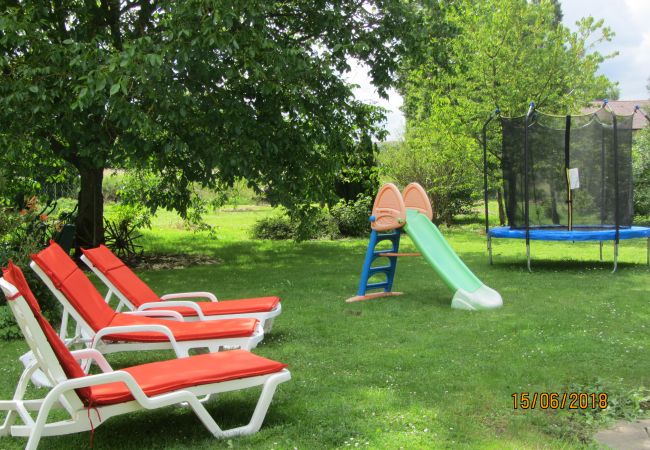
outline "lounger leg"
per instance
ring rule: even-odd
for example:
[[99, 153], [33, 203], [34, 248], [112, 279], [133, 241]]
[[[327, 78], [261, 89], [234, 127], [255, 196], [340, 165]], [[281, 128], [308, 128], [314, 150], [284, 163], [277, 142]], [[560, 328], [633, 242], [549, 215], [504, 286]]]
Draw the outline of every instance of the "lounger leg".
[[[23, 399], [29, 381], [34, 372], [38, 369], [38, 367], [35, 360], [23, 370], [17, 386], [13, 398], [14, 401], [19, 401]], [[4, 422], [0, 428], [0, 436], [6, 436], [10, 434], [11, 428], [19, 414], [18, 413], [17, 409], [10, 409], [8, 412]]]
[[58, 397], [59, 393], [55, 390], [50, 391], [44, 400], [41, 408], [39, 411], [37, 418], [31, 431], [26, 445], [24, 450], [36, 450], [40, 441], [41, 436], [46, 424], [50, 411], [56, 402], [58, 402]]
[[[271, 332], [272, 330], [274, 319], [274, 317], [265, 320], [263, 327], [264, 333], [267, 334]], [[650, 244], [650, 239], [649, 241], [649, 246]]]
[[260, 429], [266, 415], [277, 386], [281, 383], [290, 379], [290, 374], [286, 372], [275, 374], [275, 375], [266, 380], [258, 401], [250, 421], [247, 425], [223, 431], [222, 432], [221, 437], [227, 437], [247, 435], [255, 433]]
[[530, 245], [528, 242], [526, 245], [527, 263], [527, 267], [529, 272], [532, 273], [531, 264], [530, 249]]
[[489, 258], [489, 264], [492, 265], [493, 263], [492, 247], [491, 236], [488, 235], [487, 240], [487, 246]]
[[618, 242], [615, 242], [614, 245], [614, 265], [613, 269], [611, 273], [615, 273], [617, 269], [618, 251]]

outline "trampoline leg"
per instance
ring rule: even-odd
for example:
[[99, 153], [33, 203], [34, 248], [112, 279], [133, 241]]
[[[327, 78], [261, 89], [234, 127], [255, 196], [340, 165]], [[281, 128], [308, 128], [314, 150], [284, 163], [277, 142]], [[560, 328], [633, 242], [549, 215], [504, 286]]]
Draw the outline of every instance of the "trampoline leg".
[[650, 265], [650, 238], [648, 238], [647, 241], [647, 264]]
[[[488, 236], [487, 241], [487, 246], [489, 258], [489, 264], [492, 265], [493, 263], [492, 247], [491, 236]], [[649, 252], [650, 250], [650, 237], [648, 241], [649, 243]]]
[[530, 245], [528, 242], [526, 245], [527, 263], [527, 267], [529, 272], [532, 273], [531, 265], [530, 250]]
[[603, 260], [603, 241], [601, 241], [599, 242], [600, 250], [600, 262], [604, 261]]
[[614, 267], [611, 273], [615, 273], [617, 269], [618, 251], [618, 242], [615, 242], [614, 245]]

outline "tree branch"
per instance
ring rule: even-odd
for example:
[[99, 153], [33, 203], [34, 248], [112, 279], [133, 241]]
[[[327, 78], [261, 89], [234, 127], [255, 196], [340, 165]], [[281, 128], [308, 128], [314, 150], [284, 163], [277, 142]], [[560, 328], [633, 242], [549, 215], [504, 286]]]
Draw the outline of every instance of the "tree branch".
[[122, 37], [120, 27], [120, 15], [119, 0], [101, 0], [101, 6], [104, 13], [105, 21], [111, 30], [111, 34], [115, 48], [121, 51], [123, 47]]

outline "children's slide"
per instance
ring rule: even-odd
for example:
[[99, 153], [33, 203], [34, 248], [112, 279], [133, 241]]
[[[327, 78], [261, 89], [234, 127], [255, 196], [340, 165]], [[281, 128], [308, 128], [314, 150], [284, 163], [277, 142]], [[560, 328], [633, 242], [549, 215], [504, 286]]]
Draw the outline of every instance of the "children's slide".
[[[482, 310], [502, 307], [503, 302], [499, 293], [482, 283], [462, 261], [448, 243], [436, 226], [432, 223], [433, 211], [426, 193], [418, 183], [410, 183], [401, 193], [392, 182], [381, 187], [376, 197], [370, 219], [372, 231], [363, 267], [357, 295], [345, 301], [354, 302], [398, 295], [402, 293], [392, 291], [398, 256], [423, 256], [454, 293], [451, 304], [452, 308], [470, 310]], [[399, 242], [401, 233], [407, 233], [421, 254], [399, 253]], [[378, 250], [378, 243], [388, 240], [393, 246], [388, 250]], [[374, 264], [375, 260], [383, 257], [388, 258], [389, 265]], [[371, 277], [384, 276], [383, 280], [372, 282]], [[368, 293], [368, 291], [378, 289], [383, 291]]]
[[463, 262], [453, 250], [436, 226], [427, 216], [414, 209], [407, 209], [407, 218], [404, 230], [425, 259], [433, 268], [454, 293], [452, 300], [452, 307], [459, 309], [488, 309], [500, 307], [503, 303], [500, 294], [496, 291], [483, 284]]

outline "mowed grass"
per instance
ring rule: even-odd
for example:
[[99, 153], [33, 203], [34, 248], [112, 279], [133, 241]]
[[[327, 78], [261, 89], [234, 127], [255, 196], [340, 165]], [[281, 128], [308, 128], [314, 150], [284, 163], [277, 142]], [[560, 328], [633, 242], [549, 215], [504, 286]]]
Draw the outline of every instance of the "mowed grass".
[[[611, 245], [606, 246], [606, 262], [598, 263], [598, 244], [532, 243], [534, 274], [526, 271], [523, 241], [494, 240], [494, 266], [489, 266], [480, 224], [472, 222], [442, 231], [467, 265], [487, 284], [502, 293], [505, 307], [496, 311], [469, 312], [450, 309], [451, 292], [422, 258], [402, 258], [398, 265], [395, 290], [404, 292], [403, 296], [351, 304], [344, 301], [356, 292], [367, 239], [295, 243], [250, 240], [248, 229], [257, 218], [273, 213], [268, 207], [235, 212], [219, 212], [208, 219], [218, 227], [218, 238], [183, 230], [171, 214], [160, 214], [141, 240], [149, 252], [206, 254], [221, 259], [221, 264], [139, 273], [159, 294], [189, 290], [215, 291], [221, 299], [276, 294], [283, 298], [283, 311], [272, 332], [254, 352], [289, 364], [293, 379], [279, 387], [261, 431], [254, 436], [218, 441], [212, 438], [193, 414], [182, 407], [131, 414], [109, 420], [95, 431], [94, 449], [189, 448], [407, 448], [589, 448], [592, 430], [614, 413], [635, 415], [634, 407], [624, 403], [650, 385], [648, 283], [645, 240], [623, 242], [620, 252], [619, 273], [611, 274]], [[605, 412], [573, 412], [535, 409], [531, 411], [513, 410], [513, 392], [566, 392], [587, 390], [608, 392], [617, 406]], [[208, 408], [225, 428], [247, 421], [258, 392], [245, 392], [221, 396]], [[22, 342], [3, 344], [0, 385], [3, 398], [9, 398], [21, 371], [16, 357], [26, 349]], [[87, 448], [89, 432], [75, 435], [42, 439], [42, 448]], [[171, 356], [165, 352], [108, 356], [115, 368]], [[1, 438], [0, 448], [21, 448], [25, 441], [15, 438]], [[405, 237], [402, 250], [416, 250]]]

